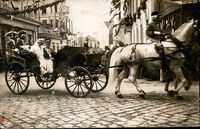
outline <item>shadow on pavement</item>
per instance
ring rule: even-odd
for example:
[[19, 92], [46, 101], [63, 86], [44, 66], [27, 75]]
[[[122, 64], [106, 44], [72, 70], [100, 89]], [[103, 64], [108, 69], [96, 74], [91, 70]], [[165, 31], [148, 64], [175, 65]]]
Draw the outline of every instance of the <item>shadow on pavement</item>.
[[[71, 97], [76, 98], [69, 94], [69, 92], [65, 90], [53, 89], [44, 90], [42, 89], [30, 89], [32, 90], [27, 90], [25, 93], [20, 95], [14, 94], [8, 91], [7, 94], [7, 96], [12, 97], [20, 97], [33, 96], [31, 97], [38, 96], [56, 96]], [[104, 96], [105, 94], [93, 92], [92, 91], [84, 98], [99, 98]]]
[[153, 101], [157, 100], [162, 101], [169, 101], [173, 102], [172, 101], [176, 102], [178, 101], [182, 102], [180, 101], [188, 102], [197, 100], [199, 97], [197, 95], [190, 93], [186, 94], [188, 93], [186, 91], [183, 95], [182, 93], [183, 99], [184, 100], [180, 100], [178, 99], [174, 96], [168, 96], [167, 93], [160, 93], [152, 92], [148, 92], [146, 96], [145, 97], [145, 98], [140, 97], [139, 94], [124, 94], [122, 99], [135, 99], [140, 100]]

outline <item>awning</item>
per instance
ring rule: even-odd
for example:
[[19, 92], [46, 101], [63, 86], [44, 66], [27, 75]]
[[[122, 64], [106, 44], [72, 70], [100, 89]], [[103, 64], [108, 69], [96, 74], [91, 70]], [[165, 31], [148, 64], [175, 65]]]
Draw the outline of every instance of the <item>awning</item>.
[[59, 36], [54, 34], [48, 33], [39, 33], [38, 36], [40, 38], [44, 38], [55, 39], [60, 40], [63, 39]]

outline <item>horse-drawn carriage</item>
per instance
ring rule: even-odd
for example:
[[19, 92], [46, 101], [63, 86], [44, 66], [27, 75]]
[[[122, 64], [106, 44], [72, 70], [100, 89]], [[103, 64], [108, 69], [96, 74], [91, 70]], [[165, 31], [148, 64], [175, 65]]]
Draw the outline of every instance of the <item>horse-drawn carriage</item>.
[[22, 47], [19, 47], [13, 51], [7, 54], [7, 69], [5, 73], [5, 77], [6, 83], [10, 91], [16, 94], [22, 94], [28, 89], [30, 81], [30, 77], [34, 77], [39, 87], [43, 89], [49, 89], [53, 87], [57, 79], [61, 77], [65, 78], [65, 86], [67, 90], [72, 96], [77, 97], [84, 97], [88, 95], [91, 91], [95, 92], [103, 90], [106, 86], [108, 81], [108, 76], [107, 72], [102, 69], [100, 63], [101, 65], [101, 60], [102, 54], [86, 54], [86, 49], [81, 47], [75, 47], [65, 46], [57, 52], [54, 58], [53, 63], [53, 73], [41, 74], [39, 65], [40, 63], [36, 55], [32, 52]]
[[[19, 47], [20, 48], [17, 52], [13, 51], [8, 59], [8, 67], [5, 75], [6, 81], [8, 87], [13, 93], [20, 94], [24, 93], [27, 89], [29, 85], [29, 77], [34, 76], [38, 85], [43, 89], [47, 89], [51, 88], [59, 77], [65, 77], [65, 86], [70, 94], [76, 97], [84, 97], [88, 95], [92, 91], [99, 91], [103, 90], [106, 86], [108, 82], [108, 67], [109, 69], [109, 84], [113, 85], [114, 83], [116, 89], [115, 94], [120, 97], [120, 86], [123, 79], [128, 75], [128, 79], [134, 84], [137, 90], [142, 97], [146, 94], [142, 89], [137, 83], [136, 78], [139, 65], [149, 65], [149, 63], [156, 68], [162, 69], [166, 70], [166, 75], [173, 73], [174, 77], [174, 91], [168, 91], [169, 83], [169, 78], [165, 78], [167, 82], [165, 86], [165, 91], [170, 94], [174, 94], [178, 95], [178, 93], [183, 87], [187, 90], [191, 86], [191, 82], [184, 76], [182, 68], [186, 68], [183, 66], [187, 56], [190, 54], [195, 57], [194, 60], [198, 67], [199, 65], [199, 56], [194, 56], [195, 53], [191, 54], [191, 51], [192, 50], [196, 50], [198, 54], [200, 49], [198, 42], [196, 42], [195, 37], [197, 22], [193, 20], [190, 20], [179, 27], [174, 33], [171, 38], [166, 40], [167, 41], [160, 42], [160, 46], [154, 45], [157, 43], [145, 44], [137, 43], [123, 47], [117, 48], [112, 54], [110, 61], [109, 67], [105, 66], [102, 68], [101, 62], [102, 54], [86, 54], [87, 49], [80, 47], [74, 47], [66, 46], [58, 51], [54, 58], [53, 65], [53, 73], [49, 74], [40, 74], [39, 62], [36, 55], [24, 49]], [[196, 45], [196, 49], [190, 49], [195, 47]]]

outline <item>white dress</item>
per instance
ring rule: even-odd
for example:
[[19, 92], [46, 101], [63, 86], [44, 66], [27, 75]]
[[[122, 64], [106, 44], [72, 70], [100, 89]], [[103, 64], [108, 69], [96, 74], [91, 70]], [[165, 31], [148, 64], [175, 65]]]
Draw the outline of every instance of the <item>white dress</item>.
[[52, 59], [45, 59], [43, 55], [43, 48], [45, 48], [41, 46], [40, 48], [37, 41], [36, 41], [34, 45], [32, 46], [30, 50], [37, 55], [38, 59], [39, 59], [40, 63], [41, 74], [50, 73], [54, 72], [53, 71], [53, 63]]

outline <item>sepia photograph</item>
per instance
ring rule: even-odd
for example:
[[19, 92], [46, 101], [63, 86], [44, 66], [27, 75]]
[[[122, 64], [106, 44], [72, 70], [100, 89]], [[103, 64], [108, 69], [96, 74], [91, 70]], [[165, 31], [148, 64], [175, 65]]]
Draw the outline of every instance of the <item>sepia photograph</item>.
[[194, 127], [198, 128], [200, 124], [200, 51], [200, 0], [0, 0], [0, 128], [4, 129], [38, 128], [131, 128]]

